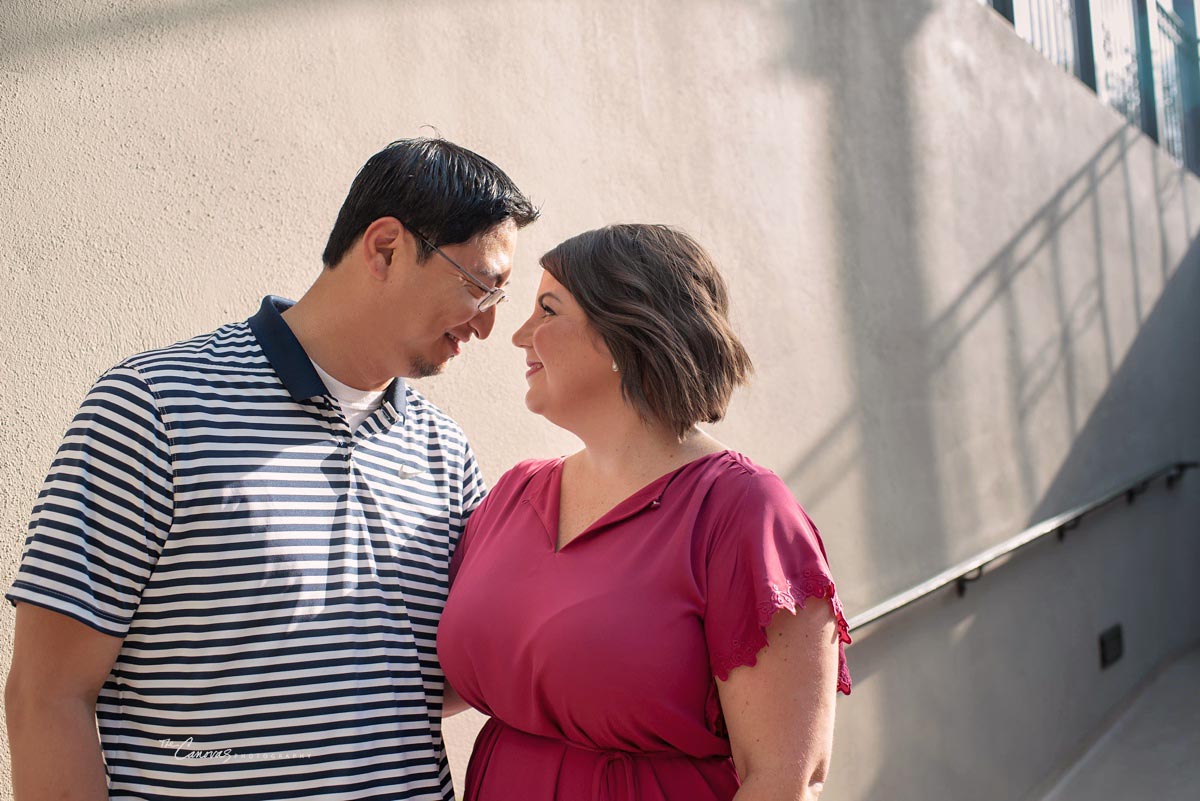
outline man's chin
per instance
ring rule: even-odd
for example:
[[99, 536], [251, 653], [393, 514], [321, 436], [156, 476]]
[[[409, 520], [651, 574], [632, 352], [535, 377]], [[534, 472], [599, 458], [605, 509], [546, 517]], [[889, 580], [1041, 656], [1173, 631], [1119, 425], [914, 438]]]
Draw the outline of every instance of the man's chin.
[[422, 358], [417, 358], [412, 361], [410, 368], [410, 377], [419, 379], [440, 374], [446, 366], [447, 362], [436, 363]]

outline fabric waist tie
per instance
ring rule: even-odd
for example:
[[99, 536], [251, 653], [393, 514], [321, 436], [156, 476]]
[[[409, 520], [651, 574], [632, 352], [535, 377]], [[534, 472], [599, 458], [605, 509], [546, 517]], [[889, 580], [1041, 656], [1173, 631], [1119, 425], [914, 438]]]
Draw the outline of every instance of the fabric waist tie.
[[488, 720], [480, 734], [468, 769], [466, 801], [493, 801], [497, 799], [540, 798], [583, 799], [586, 792], [588, 801], [652, 801], [663, 798], [661, 793], [648, 791], [661, 785], [655, 772], [669, 768], [667, 763], [687, 763], [687, 767], [678, 764], [673, 770], [683, 769], [691, 781], [698, 781], [705, 791], [728, 784], [736, 791], [736, 779], [729, 757], [696, 758], [681, 752], [669, 751], [646, 752], [602, 749], [580, 744], [558, 737], [535, 735], [510, 726], [493, 717]]
[[[634, 758], [630, 753], [619, 751], [598, 751], [599, 758], [593, 776], [592, 798], [596, 801], [639, 801], [634, 766]], [[615, 791], [619, 785], [623, 785], [623, 792]]]

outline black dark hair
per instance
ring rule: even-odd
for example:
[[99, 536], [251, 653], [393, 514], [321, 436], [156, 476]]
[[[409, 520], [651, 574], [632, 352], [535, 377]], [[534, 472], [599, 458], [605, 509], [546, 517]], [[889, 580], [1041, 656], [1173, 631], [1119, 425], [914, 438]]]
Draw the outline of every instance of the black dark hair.
[[[370, 224], [381, 217], [394, 217], [436, 246], [462, 243], [510, 218], [520, 229], [536, 220], [540, 212], [499, 167], [476, 153], [439, 137], [397, 140], [368, 159], [355, 178], [340, 211], [322, 256], [325, 266], [335, 267]], [[418, 240], [418, 261], [423, 261], [432, 251]]]
[[716, 422], [723, 417], [733, 390], [746, 381], [753, 370], [751, 360], [728, 320], [729, 299], [726, 285], [712, 259], [696, 241], [680, 230], [662, 225], [622, 224], [585, 232], [561, 243], [541, 257], [541, 265], [571, 293], [607, 346], [621, 372], [621, 393], [644, 419], [659, 421], [681, 438], [698, 422]]

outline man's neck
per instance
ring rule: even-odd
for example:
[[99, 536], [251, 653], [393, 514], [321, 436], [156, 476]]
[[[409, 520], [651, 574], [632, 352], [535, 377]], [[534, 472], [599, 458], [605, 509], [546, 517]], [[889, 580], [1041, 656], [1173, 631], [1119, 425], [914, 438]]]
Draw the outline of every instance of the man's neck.
[[370, 344], [357, 327], [354, 316], [345, 314], [345, 309], [354, 307], [354, 302], [327, 284], [323, 275], [296, 304], [282, 313], [283, 318], [309, 357], [327, 373], [345, 385], [364, 391], [378, 391], [386, 388], [395, 376], [381, 374], [364, 355], [370, 353]]

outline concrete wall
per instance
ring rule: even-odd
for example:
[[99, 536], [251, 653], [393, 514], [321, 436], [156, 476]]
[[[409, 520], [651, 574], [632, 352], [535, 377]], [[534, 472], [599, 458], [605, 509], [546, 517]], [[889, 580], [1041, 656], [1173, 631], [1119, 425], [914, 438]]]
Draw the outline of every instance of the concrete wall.
[[[1043, 60], [991, 11], [972, 0], [779, 0], [506, 2], [8, 0], [0, 13], [0, 262], [6, 290], [0, 295], [0, 544], [5, 585], [15, 572], [27, 514], [60, 437], [90, 381], [121, 357], [247, 317], [266, 292], [298, 296], [320, 270], [319, 251], [355, 170], [379, 146], [429, 125], [496, 160], [544, 206], [544, 219], [521, 237], [513, 296], [493, 335], [421, 388], [464, 424], [492, 480], [518, 458], [570, 451], [574, 440], [524, 411], [521, 355], [506, 341], [531, 306], [539, 254], [567, 235], [614, 220], [667, 221], [691, 231], [713, 251], [732, 284], [736, 319], [759, 370], [716, 435], [782, 474], [821, 527], [847, 609], [853, 613], [1123, 478], [1166, 459], [1200, 455], [1200, 254], [1200, 184], [1074, 80]], [[1161, 659], [1200, 637], [1199, 475], [1095, 517], [1064, 543], [1035, 546], [958, 598], [946, 592], [860, 635], [849, 653], [856, 691], [841, 703], [829, 799], [1018, 799], [1054, 771]], [[1125, 625], [1127, 657], [1100, 675], [1094, 636], [1116, 621]], [[459, 783], [478, 717], [464, 715], [446, 727]], [[11, 656], [12, 611], [0, 609], [0, 671]]]

